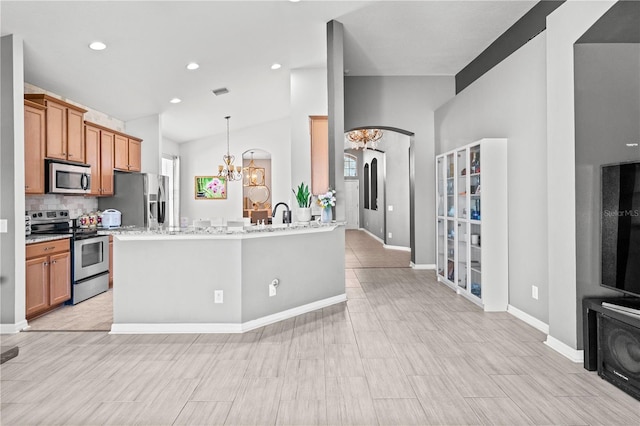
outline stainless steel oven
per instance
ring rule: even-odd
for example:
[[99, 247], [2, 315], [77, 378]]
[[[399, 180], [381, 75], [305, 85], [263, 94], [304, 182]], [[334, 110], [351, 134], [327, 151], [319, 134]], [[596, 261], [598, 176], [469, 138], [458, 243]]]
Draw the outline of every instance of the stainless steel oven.
[[96, 236], [80, 237], [76, 235], [74, 239], [74, 257], [72, 303], [75, 304], [87, 299], [97, 294], [108, 290], [109, 286], [109, 236]]

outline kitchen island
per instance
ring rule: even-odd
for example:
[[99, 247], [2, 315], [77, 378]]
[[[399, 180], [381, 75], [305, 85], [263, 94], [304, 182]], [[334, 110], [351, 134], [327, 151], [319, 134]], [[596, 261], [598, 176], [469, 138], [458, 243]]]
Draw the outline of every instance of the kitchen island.
[[[112, 333], [237, 333], [253, 329], [307, 312], [345, 301], [344, 248], [344, 225], [334, 223], [325, 225], [254, 228], [237, 231], [209, 229], [186, 232], [134, 230], [114, 233], [114, 276]], [[275, 295], [270, 295], [270, 286], [276, 279]]]

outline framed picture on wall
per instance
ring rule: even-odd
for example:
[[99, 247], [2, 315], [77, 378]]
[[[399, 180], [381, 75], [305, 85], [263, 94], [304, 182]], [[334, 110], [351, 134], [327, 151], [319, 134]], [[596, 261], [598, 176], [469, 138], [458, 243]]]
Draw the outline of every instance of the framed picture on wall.
[[194, 191], [196, 200], [212, 200], [227, 199], [227, 183], [226, 178], [214, 176], [196, 176], [195, 179]]

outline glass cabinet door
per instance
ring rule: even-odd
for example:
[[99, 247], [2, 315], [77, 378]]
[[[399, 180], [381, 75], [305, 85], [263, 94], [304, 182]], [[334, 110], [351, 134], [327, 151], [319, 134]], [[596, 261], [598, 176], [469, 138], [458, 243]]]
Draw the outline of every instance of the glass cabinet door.
[[482, 285], [481, 242], [481, 224], [471, 223], [470, 228], [471, 232], [469, 241], [470, 249], [470, 265], [471, 285], [470, 292], [478, 298], [482, 298]]
[[446, 156], [447, 165], [446, 163], [447, 189], [447, 199], [446, 203], [447, 215], [449, 217], [455, 217], [455, 157], [453, 153]]
[[446, 278], [451, 282], [455, 282], [455, 222], [452, 220], [447, 220], [447, 274]]
[[463, 219], [467, 219], [468, 205], [467, 170], [468, 172], [466, 150], [457, 151], [457, 191], [458, 195], [457, 200], [457, 217]]
[[445, 161], [443, 157], [437, 158], [436, 168], [437, 190], [437, 216], [445, 216], [446, 206], [445, 198], [446, 196], [445, 188], [446, 184]]
[[457, 286], [466, 290], [467, 286], [468, 253], [468, 223], [464, 222], [458, 223], [457, 246]]
[[446, 261], [447, 241], [447, 237], [445, 227], [445, 219], [437, 219], [437, 246], [438, 250], [437, 267], [437, 271], [438, 275], [444, 278], [446, 277], [445, 272], [447, 265]]
[[480, 201], [481, 191], [481, 174], [480, 151], [480, 146], [475, 146], [470, 148], [469, 153], [469, 162], [470, 172], [469, 176], [470, 206], [470, 220], [481, 220], [481, 205]]

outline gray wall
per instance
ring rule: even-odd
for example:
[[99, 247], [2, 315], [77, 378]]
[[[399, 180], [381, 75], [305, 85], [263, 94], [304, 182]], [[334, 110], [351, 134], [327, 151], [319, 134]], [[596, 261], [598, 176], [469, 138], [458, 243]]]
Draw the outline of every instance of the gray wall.
[[[509, 224], [509, 304], [543, 322], [548, 324], [547, 239], [546, 163], [546, 84], [545, 71], [546, 39], [543, 33], [525, 45], [461, 92], [452, 100], [436, 111], [436, 137], [438, 154], [483, 138], [500, 137], [507, 138], [507, 161]], [[539, 300], [531, 298], [531, 285], [536, 285], [539, 290]]]
[[1, 95], [0, 112], [1, 119], [0, 160], [0, 218], [8, 220], [8, 232], [0, 235], [0, 332], [16, 332], [25, 325], [25, 259], [24, 250], [25, 238], [23, 229], [24, 205], [24, 167], [20, 166], [24, 161], [23, 74], [23, 42], [18, 36], [9, 35], [1, 38], [0, 52], [1, 58]]
[[[627, 142], [640, 142], [640, 44], [576, 44], [574, 49], [575, 73], [576, 148], [576, 249], [577, 306], [579, 314], [583, 297], [592, 296], [618, 296], [621, 294], [600, 287], [600, 166], [604, 164], [640, 160], [640, 147], [626, 147]], [[578, 346], [582, 348], [582, 317], [578, 314]]]
[[415, 178], [415, 211], [416, 217], [415, 230], [416, 245], [414, 254], [416, 265], [435, 265], [435, 210], [433, 206], [435, 194], [434, 172], [435, 142], [434, 111], [445, 102], [454, 96], [454, 77], [418, 77], [408, 76], [406, 77], [345, 77], [345, 129], [350, 129], [367, 126], [381, 126], [402, 129], [414, 134], [416, 163]]
[[[385, 182], [384, 178], [385, 168], [385, 161], [386, 155], [382, 152], [371, 150], [367, 150], [363, 152], [363, 163], [361, 169], [367, 164], [369, 165], [369, 177], [370, 175], [369, 193], [370, 199], [369, 204], [369, 208], [364, 208], [364, 204], [360, 204], [363, 206], [363, 217], [364, 221], [362, 227], [386, 243], [385, 232], [385, 211], [386, 207], [385, 196]], [[372, 167], [372, 160], [377, 159], [377, 206], [375, 211], [373, 208], [376, 203], [372, 193], [373, 182]], [[363, 192], [365, 187], [362, 184]], [[368, 194], [363, 193], [363, 197]]]

